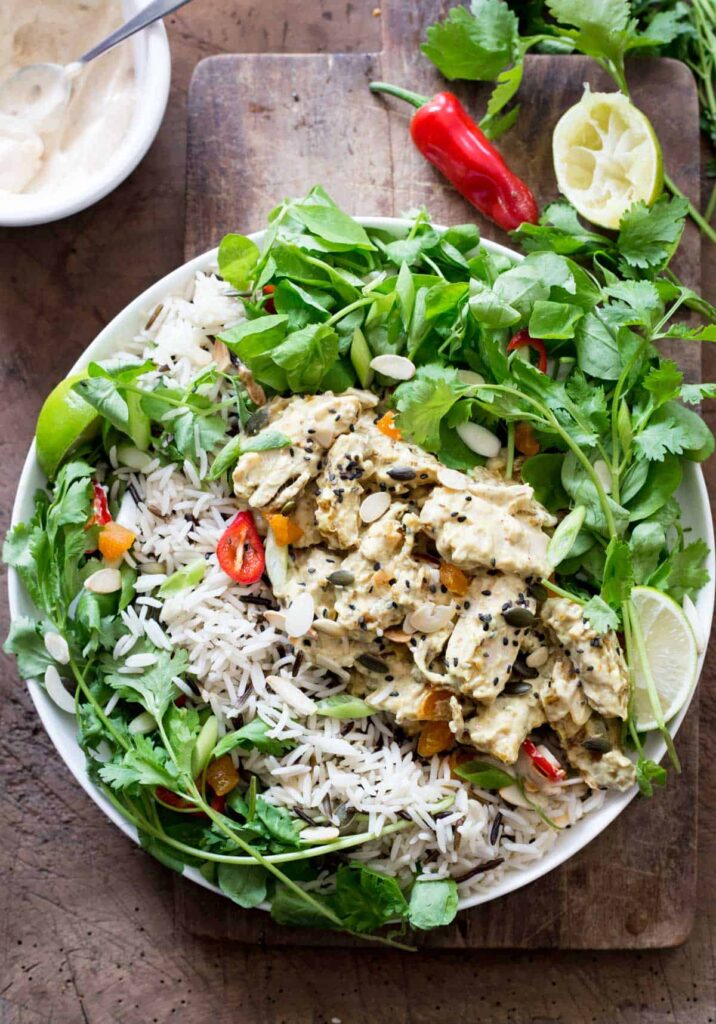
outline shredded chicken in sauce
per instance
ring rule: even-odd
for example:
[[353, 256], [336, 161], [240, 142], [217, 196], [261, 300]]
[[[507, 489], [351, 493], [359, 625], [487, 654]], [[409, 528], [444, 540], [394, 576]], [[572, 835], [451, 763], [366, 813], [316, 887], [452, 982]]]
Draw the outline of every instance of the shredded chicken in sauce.
[[274, 399], [266, 407], [269, 428], [290, 437], [291, 447], [241, 455], [233, 476], [236, 496], [261, 515], [288, 514], [303, 533], [290, 549], [287, 578], [274, 585], [275, 597], [284, 610], [302, 593], [312, 596], [314, 619], [310, 630], [293, 641], [313, 663], [333, 671], [372, 706], [393, 716], [398, 726], [410, 733], [439, 732], [441, 750], [462, 746], [514, 765], [525, 740], [532, 735], [592, 788], [625, 790], [634, 783], [634, 766], [620, 748], [621, 724], [627, 714], [628, 674], [616, 634], [597, 634], [583, 616], [580, 604], [565, 597], [544, 597], [536, 582], [552, 573], [546, 551], [555, 519], [536, 501], [530, 486], [479, 467], [469, 475], [446, 469], [434, 456], [404, 441], [389, 438], [377, 427], [376, 396], [352, 389], [345, 393]]

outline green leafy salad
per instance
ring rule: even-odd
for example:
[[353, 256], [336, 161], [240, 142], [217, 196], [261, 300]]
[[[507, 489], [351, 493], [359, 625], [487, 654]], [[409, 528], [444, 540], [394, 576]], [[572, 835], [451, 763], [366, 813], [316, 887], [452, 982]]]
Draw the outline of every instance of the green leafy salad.
[[[130, 671], [118, 669], [116, 651], [129, 631], [127, 612], [137, 593], [138, 569], [122, 556], [131, 544], [118, 520], [127, 479], [107, 495], [97, 480], [110, 480], [117, 459], [136, 471], [187, 462], [199, 488], [226, 481], [242, 452], [278, 449], [289, 442], [276, 431], [260, 431], [259, 390], [269, 396], [370, 389], [381, 396], [395, 434], [434, 454], [446, 467], [468, 473], [488, 458], [475, 433], [496, 443], [502, 475], [531, 484], [537, 500], [561, 520], [549, 544], [555, 574], [537, 584], [544, 594], [566, 595], [580, 604], [593, 630], [620, 633], [633, 685], [640, 679], [653, 720], [679, 770], [633, 594], [649, 587], [680, 606], [708, 583], [706, 544], [684, 529], [677, 494], [687, 464], [710, 456], [715, 440], [696, 409], [703, 396], [716, 397], [716, 385], [687, 383], [675, 362], [659, 355], [658, 342], [675, 338], [685, 345], [716, 340], [716, 310], [673, 276], [668, 267], [683, 230], [686, 206], [678, 197], [632, 207], [614, 238], [586, 229], [566, 202], [549, 205], [539, 225], [525, 225], [513, 238], [527, 255], [520, 261], [482, 246], [477, 228], [469, 223], [439, 230], [423, 209], [409, 215], [409, 228], [366, 228], [338, 208], [319, 186], [302, 199], [285, 201], [272, 212], [262, 247], [237, 233], [225, 236], [218, 253], [219, 274], [243, 302], [246, 318], [216, 335], [234, 363], [211, 362], [188, 382], [167, 382], [154, 359], [92, 366], [72, 387], [91, 412], [51, 472], [50, 490], [37, 493], [33, 518], [9, 532], [3, 558], [18, 572], [41, 620], [16, 619], [5, 648], [16, 655], [20, 672], [57, 692], [60, 675], [72, 677], [72, 692], [59, 697], [76, 712], [78, 737], [92, 779], [121, 814], [135, 825], [143, 846], [170, 867], [194, 866], [244, 908], [268, 902], [276, 921], [368, 933], [391, 923], [396, 928], [381, 940], [397, 945], [404, 927], [428, 928], [450, 922], [459, 905], [456, 880], [414, 878], [407, 885], [349, 855], [369, 838], [359, 816], [339, 835], [301, 838], [307, 821], [264, 798], [256, 775], [240, 767], [253, 754], [280, 755], [291, 747], [258, 718], [221, 736], [212, 707], [199, 699], [188, 651], [153, 639], [152, 629], [133, 647]], [[622, 740], [635, 754], [642, 794], [665, 782], [666, 771], [643, 754], [644, 738], [632, 707]], [[208, 572], [204, 555], [163, 580], [156, 604], [187, 594]], [[372, 713], [367, 703], [345, 695], [319, 702], [318, 714], [353, 720]], [[498, 767], [476, 763], [460, 775], [490, 789], [516, 782]], [[412, 823], [399, 818], [380, 835], [398, 834]], [[700, 313], [704, 326], [683, 322], [690, 309]]]

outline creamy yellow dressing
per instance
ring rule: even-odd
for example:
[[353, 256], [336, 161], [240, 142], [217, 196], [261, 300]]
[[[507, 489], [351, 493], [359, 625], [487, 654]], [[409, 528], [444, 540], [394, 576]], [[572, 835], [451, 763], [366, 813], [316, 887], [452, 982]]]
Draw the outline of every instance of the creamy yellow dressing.
[[[82, 69], [71, 79], [71, 96], [67, 106], [55, 105], [54, 113], [37, 121], [32, 105], [23, 109], [21, 102], [13, 114], [0, 113], [0, 205], [26, 205], [28, 195], [60, 196], [73, 191], [101, 173], [126, 135], [131, 120], [135, 96], [135, 75], [132, 45], [128, 40]], [[121, 0], [5, 0], [0, 6], [0, 83], [28, 64], [46, 62], [68, 65], [125, 21]]]

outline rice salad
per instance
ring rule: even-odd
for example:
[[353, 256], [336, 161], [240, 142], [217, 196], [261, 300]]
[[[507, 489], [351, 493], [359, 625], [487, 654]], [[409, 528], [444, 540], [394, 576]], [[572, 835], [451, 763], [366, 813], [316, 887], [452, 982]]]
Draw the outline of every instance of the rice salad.
[[[38, 459], [53, 488], [36, 496], [34, 517], [9, 533], [4, 552], [43, 617], [15, 620], [7, 645], [25, 678], [39, 678], [57, 705], [74, 715], [89, 774], [153, 855], [180, 872], [189, 864], [243, 908], [262, 906], [283, 924], [338, 928], [404, 948], [404, 928], [428, 929], [451, 922], [461, 902], [483, 897], [544, 858], [565, 830], [602, 806], [608, 789], [649, 793], [667, 774], [644, 754], [643, 731], [660, 730], [679, 769], [648, 666], [649, 643], [629, 595], [645, 583], [679, 611], [706, 581], [703, 542], [686, 543], [668, 486], [647, 500], [661, 538], [626, 571], [629, 516], [644, 498], [626, 452], [621, 507], [617, 469], [605, 490], [604, 389], [570, 341], [548, 349], [524, 328], [535, 302], [572, 301], [570, 325], [604, 297], [573, 260], [549, 252], [517, 264], [484, 248], [470, 224], [438, 233], [422, 210], [400, 231], [365, 230], [317, 187], [303, 200], [288, 200], [273, 212], [262, 250], [239, 234], [223, 239], [216, 265], [146, 312], [145, 327], [122, 351], [56, 388], [38, 422]], [[706, 458], [710, 444], [700, 433], [682, 457]], [[73, 435], [42, 421], [59, 407]], [[683, 431], [697, 429], [682, 406]]]

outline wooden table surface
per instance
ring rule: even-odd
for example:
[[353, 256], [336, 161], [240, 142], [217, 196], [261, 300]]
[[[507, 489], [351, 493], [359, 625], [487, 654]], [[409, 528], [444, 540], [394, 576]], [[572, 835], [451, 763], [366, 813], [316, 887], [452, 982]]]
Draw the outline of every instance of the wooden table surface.
[[[0, 1024], [145, 1024], [168, 1021], [221, 1024], [429, 1024], [482, 1021], [492, 1024], [709, 1024], [716, 1019], [716, 828], [714, 824], [716, 771], [716, 659], [712, 654], [702, 678], [699, 855], [700, 908], [691, 938], [679, 949], [641, 953], [483, 953], [478, 956], [444, 951], [407, 956], [386, 951], [331, 951], [252, 948], [191, 937], [176, 927], [170, 874], [129, 843], [76, 786], [49, 743], [7, 658], [0, 676]], [[0, 528], [7, 525], [20, 462], [29, 443], [40, 398], [105, 323], [142, 289], [182, 261], [184, 202], [185, 98], [191, 72], [198, 59], [217, 52], [379, 50], [381, 25], [372, 0], [264, 0], [197, 0], [168, 21], [173, 57], [172, 92], [165, 122], [149, 155], [127, 183], [93, 209], [53, 226], [0, 234], [0, 376], [5, 382], [0, 411]], [[716, 252], [704, 264], [704, 294], [716, 298]], [[716, 354], [706, 353], [705, 379], [716, 377]], [[716, 493], [716, 468], [707, 469], [712, 494]]]

